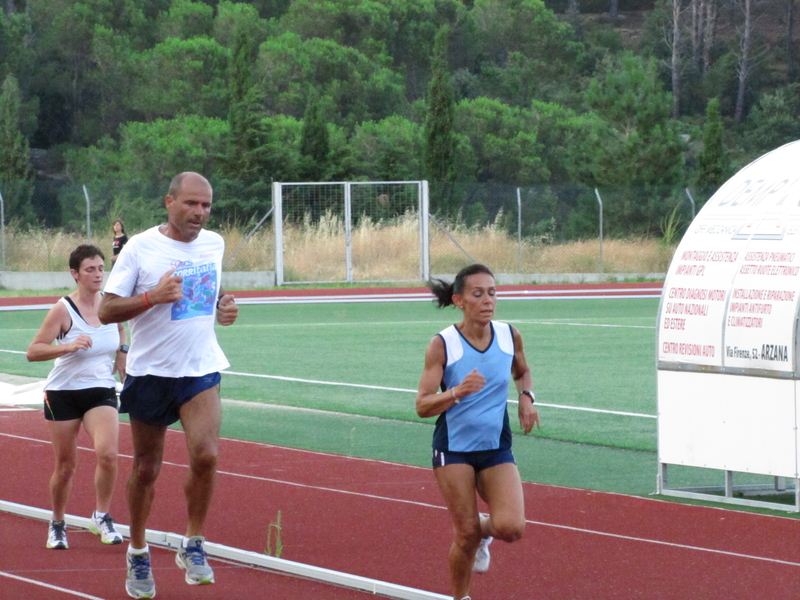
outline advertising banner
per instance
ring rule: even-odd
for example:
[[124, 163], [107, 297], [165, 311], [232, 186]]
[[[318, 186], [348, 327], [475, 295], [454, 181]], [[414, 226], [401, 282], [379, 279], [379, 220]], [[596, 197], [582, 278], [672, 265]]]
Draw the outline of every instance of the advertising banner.
[[800, 292], [800, 142], [795, 142], [773, 151], [744, 168], [718, 191], [699, 212], [677, 249], [666, 278], [659, 317], [657, 354], [660, 368], [695, 366], [703, 371], [733, 372], [746, 371], [761, 375], [771, 372], [788, 376], [795, 374], [796, 319]]

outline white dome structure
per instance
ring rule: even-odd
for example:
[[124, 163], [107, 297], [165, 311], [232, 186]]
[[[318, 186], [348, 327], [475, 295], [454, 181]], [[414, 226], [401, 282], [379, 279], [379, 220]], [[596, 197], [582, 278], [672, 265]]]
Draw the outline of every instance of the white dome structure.
[[[676, 251], [665, 280], [657, 327], [658, 437], [659, 493], [775, 507], [770, 503], [734, 497], [733, 472], [774, 476], [780, 489], [784, 478], [795, 479], [795, 510], [800, 512], [800, 497], [796, 491], [800, 462], [798, 439], [798, 379], [798, 307], [800, 299], [800, 140], [775, 149], [742, 169], [712, 196], [693, 220]], [[724, 497], [669, 488], [667, 465], [680, 465], [725, 471]]]

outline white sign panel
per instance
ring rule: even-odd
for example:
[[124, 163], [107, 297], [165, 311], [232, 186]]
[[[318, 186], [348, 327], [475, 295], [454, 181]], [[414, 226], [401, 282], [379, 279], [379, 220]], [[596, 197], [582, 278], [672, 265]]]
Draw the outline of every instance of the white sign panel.
[[658, 328], [658, 358], [660, 366], [693, 365], [714, 371], [738, 369], [794, 373], [796, 318], [800, 296], [800, 169], [800, 141], [782, 147], [752, 163], [725, 184], [706, 204], [695, 219], [678, 247], [666, 279]]

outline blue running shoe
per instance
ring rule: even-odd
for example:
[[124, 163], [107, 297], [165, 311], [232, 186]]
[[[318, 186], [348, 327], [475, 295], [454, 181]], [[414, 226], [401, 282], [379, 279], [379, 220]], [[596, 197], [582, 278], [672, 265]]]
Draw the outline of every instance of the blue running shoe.
[[126, 590], [129, 596], [136, 599], [151, 599], [155, 597], [156, 591], [154, 580], [152, 576], [150, 560], [150, 553], [146, 552], [139, 554], [135, 554], [127, 552], [127, 563], [128, 567], [127, 571]]

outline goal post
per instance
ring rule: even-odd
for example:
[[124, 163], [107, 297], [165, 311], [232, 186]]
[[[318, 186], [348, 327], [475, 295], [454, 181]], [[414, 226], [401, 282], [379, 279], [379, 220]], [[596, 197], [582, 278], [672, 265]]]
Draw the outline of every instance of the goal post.
[[428, 281], [430, 274], [429, 234], [429, 198], [427, 181], [388, 181], [384, 182], [272, 182], [272, 196], [274, 215], [276, 285], [340, 283], [394, 283]]

